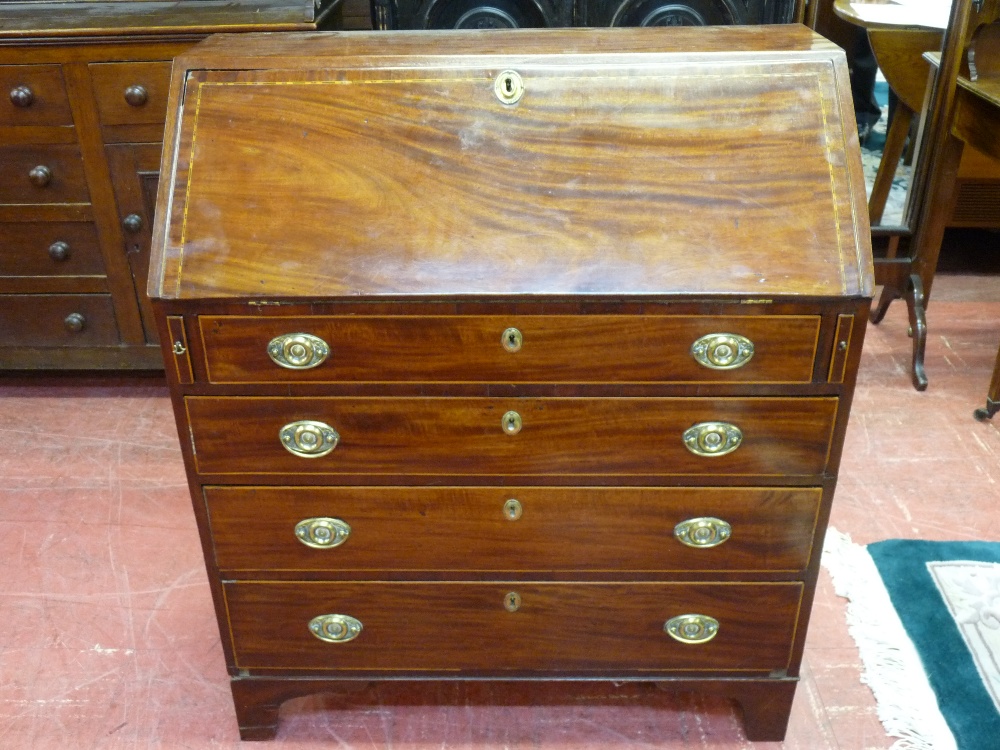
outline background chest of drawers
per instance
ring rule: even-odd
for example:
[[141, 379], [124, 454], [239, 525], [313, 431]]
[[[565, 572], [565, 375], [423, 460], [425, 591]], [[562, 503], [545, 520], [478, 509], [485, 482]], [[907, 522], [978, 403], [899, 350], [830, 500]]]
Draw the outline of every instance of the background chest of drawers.
[[800, 26], [767, 29], [615, 30], [285, 37], [260, 43], [250, 58], [233, 39], [212, 38], [176, 61], [150, 283], [242, 737], [273, 737], [281, 701], [294, 696], [375, 679], [635, 679], [720, 693], [741, 703], [751, 739], [778, 739], [784, 734], [797, 676], [872, 288], [864, 190], [842, 54]]
[[146, 2], [28, 2], [5, 2], [0, 13], [0, 369], [162, 368], [152, 312], [145, 292], [151, 231], [172, 58], [213, 31], [308, 30], [329, 21], [329, 2], [218, 3], [189, 0], [169, 4]]

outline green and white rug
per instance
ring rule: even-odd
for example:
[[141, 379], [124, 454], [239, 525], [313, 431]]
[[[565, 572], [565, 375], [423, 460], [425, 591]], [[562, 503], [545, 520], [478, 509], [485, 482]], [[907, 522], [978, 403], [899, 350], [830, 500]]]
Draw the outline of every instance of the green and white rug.
[[865, 672], [863, 678], [875, 694], [880, 719], [890, 735], [901, 739], [893, 746], [901, 750], [995, 750], [1000, 747], [1000, 542], [932, 542], [916, 540], [888, 540], [863, 547], [831, 528], [824, 547], [823, 565], [830, 571], [837, 593], [849, 600], [847, 615], [849, 628], [860, 650]]

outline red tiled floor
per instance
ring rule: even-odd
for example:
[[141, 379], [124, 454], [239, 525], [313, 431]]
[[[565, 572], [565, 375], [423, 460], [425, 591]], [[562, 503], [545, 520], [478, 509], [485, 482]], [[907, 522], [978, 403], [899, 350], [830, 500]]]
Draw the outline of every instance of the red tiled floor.
[[[0, 748], [224, 748], [240, 745], [216, 625], [166, 390], [157, 380], [103, 383], [62, 378], [33, 384], [0, 381], [0, 649]], [[786, 742], [748, 744], [735, 708], [720, 698], [662, 692], [645, 685], [398, 684], [372, 688], [351, 696], [315, 696], [286, 703], [276, 746], [291, 748], [567, 748], [782, 747], [792, 750], [878, 750], [893, 745], [880, 726], [870, 691], [859, 680], [861, 664], [844, 622], [844, 605], [822, 572]], [[982, 404], [1000, 337], [1000, 285], [993, 276], [939, 275], [931, 308], [927, 360], [930, 390], [918, 394], [909, 383], [910, 345], [904, 306], [897, 302], [881, 325], [869, 329], [831, 523], [861, 543], [892, 537], [1000, 539], [1000, 423], [975, 423], [971, 411]]]

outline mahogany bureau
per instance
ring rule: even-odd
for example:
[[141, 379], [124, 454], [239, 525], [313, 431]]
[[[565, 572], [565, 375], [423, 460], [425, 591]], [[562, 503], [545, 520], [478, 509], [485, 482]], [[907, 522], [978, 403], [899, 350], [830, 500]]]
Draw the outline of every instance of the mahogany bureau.
[[846, 67], [841, 51], [803, 27], [268, 35], [209, 39], [175, 61], [150, 277], [179, 431], [243, 738], [272, 738], [282, 700], [379, 679], [615, 680], [718, 693], [740, 702], [750, 739], [782, 738], [793, 698], [872, 290], [869, 229]]

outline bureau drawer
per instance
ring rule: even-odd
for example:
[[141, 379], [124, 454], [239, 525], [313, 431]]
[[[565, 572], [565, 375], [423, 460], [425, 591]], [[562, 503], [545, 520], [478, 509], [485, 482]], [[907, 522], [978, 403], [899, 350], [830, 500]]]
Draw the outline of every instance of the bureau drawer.
[[165, 121], [167, 99], [171, 69], [171, 61], [157, 62], [139, 62], [94, 63], [89, 66], [100, 120], [103, 125], [161, 124]]
[[0, 203], [13, 204], [84, 203], [90, 201], [80, 149], [77, 145], [21, 145], [17, 146], [0, 147]]
[[[822, 491], [817, 488], [674, 488], [452, 487], [314, 488], [292, 487], [207, 487], [205, 494], [217, 564], [225, 572], [260, 570], [367, 571], [645, 571], [802, 571], [807, 565]], [[685, 521], [698, 529], [684, 534]]]
[[88, 294], [66, 295], [0, 295], [0, 346], [46, 347], [99, 346], [116, 345], [120, 343], [114, 316], [112, 301], [109, 295]]
[[[341, 382], [345, 381], [416, 382], [809, 382], [812, 378], [820, 321], [819, 316], [578, 316], [281, 317], [200, 316], [209, 380], [218, 383], [263, 382]], [[296, 358], [290, 347], [308, 347], [295, 333], [318, 338], [330, 351], [323, 362], [307, 368], [288, 366], [308, 356], [308, 352]], [[285, 366], [276, 361], [271, 352], [284, 352]], [[691, 352], [698, 341], [702, 365]], [[743, 343], [742, 357], [737, 342]]]
[[[822, 475], [825, 469], [838, 403], [836, 398], [326, 398], [188, 397], [186, 401], [197, 469], [205, 474], [368, 475], [652, 475], [753, 476]], [[684, 438], [690, 430], [702, 430], [701, 442], [718, 451], [713, 455], [695, 455]], [[286, 445], [319, 452], [330, 447], [336, 434], [336, 447], [324, 455], [295, 455]]]
[[15, 223], [0, 223], [0, 277], [105, 275], [105, 270], [95, 226], [89, 222], [19, 222]]
[[[229, 582], [224, 585], [236, 663], [240, 669], [470, 671], [499, 676], [531, 671], [689, 671], [712, 670], [769, 672], [787, 667], [801, 600], [801, 583], [748, 584], [502, 583], [275, 583]], [[666, 621], [689, 614], [708, 616], [719, 622], [715, 637], [704, 643], [679, 642], [665, 632]], [[347, 642], [324, 642], [311, 633], [310, 622], [324, 615], [346, 615], [362, 623], [360, 634]]]
[[68, 126], [74, 124], [60, 65], [0, 65], [0, 126], [30, 125], [35, 126]]

